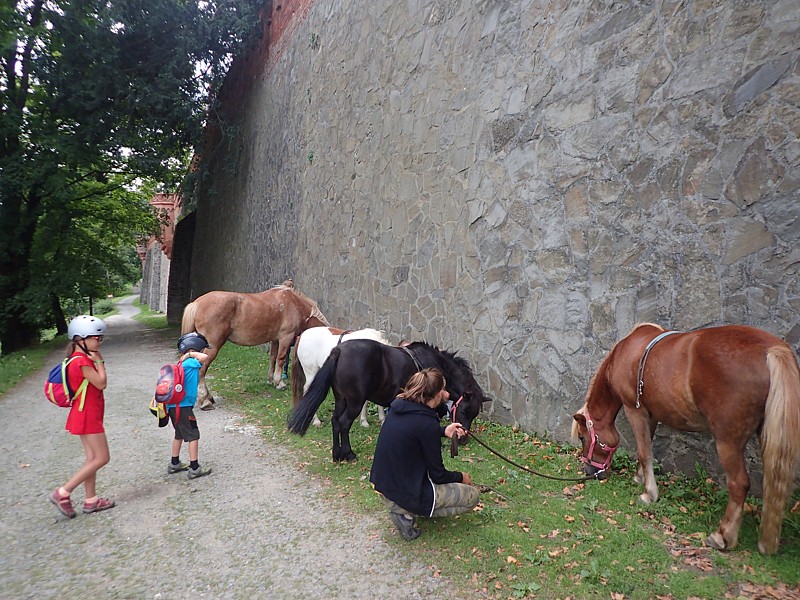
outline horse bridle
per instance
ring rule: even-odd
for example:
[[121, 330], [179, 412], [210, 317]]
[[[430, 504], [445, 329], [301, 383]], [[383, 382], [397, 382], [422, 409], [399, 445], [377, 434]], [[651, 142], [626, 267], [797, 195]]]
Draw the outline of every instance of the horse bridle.
[[[586, 421], [586, 425], [591, 441], [585, 456], [581, 456], [581, 461], [600, 470], [600, 472], [604, 472], [609, 469], [614, 452], [618, 449], [619, 445], [611, 446], [602, 442], [599, 438], [594, 428], [593, 420], [587, 410], [584, 413]], [[597, 446], [606, 453], [605, 459], [602, 463], [594, 459], [594, 451]]]

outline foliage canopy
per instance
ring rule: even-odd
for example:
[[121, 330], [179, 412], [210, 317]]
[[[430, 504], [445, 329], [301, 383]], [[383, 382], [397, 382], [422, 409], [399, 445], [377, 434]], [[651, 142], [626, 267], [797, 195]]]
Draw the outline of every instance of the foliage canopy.
[[123, 281], [134, 279], [139, 265], [133, 250], [137, 237], [157, 229], [147, 201], [156, 187], [142, 182], [158, 181], [166, 191], [176, 189], [201, 138], [205, 119], [232, 61], [260, 31], [258, 13], [265, 0], [20, 0], [0, 4], [0, 343], [5, 353], [27, 346], [43, 326], [63, 323], [61, 301], [71, 298], [103, 295]]

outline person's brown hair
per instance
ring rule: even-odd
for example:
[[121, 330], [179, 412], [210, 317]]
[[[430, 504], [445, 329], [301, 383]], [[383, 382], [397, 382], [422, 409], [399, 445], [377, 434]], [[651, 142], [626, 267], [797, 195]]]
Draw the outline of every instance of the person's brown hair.
[[429, 368], [418, 372], [410, 377], [405, 387], [398, 396], [409, 401], [425, 404], [436, 396], [446, 385], [446, 381], [443, 375], [438, 369], [433, 368]]

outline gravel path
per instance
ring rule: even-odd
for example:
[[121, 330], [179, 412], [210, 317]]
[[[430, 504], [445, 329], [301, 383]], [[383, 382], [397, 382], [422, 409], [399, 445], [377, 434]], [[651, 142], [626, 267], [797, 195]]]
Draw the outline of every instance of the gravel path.
[[[326, 498], [319, 483], [300, 471], [287, 451], [268, 442], [223, 404], [216, 411], [200, 412], [200, 463], [214, 468], [212, 475], [189, 482], [184, 474], [166, 475], [172, 428], [159, 429], [147, 408], [160, 365], [175, 359], [174, 342], [165, 331], [149, 330], [129, 317], [137, 312], [130, 297], [121, 302], [122, 314], [107, 318], [110, 333], [103, 346], [109, 378], [105, 421], [112, 461], [98, 473], [98, 493], [116, 500], [116, 509], [66, 520], [48, 501], [48, 492], [64, 482], [83, 461], [81, 443], [63, 429], [67, 411], [48, 404], [42, 394], [46, 368], [0, 397], [0, 468], [7, 482], [0, 492], [0, 597], [5, 598], [53, 598], [80, 595], [108, 598], [453, 598], [446, 581], [433, 577], [429, 568], [406, 559], [386, 539], [396, 535], [383, 515], [356, 514]], [[82, 486], [73, 495], [77, 507], [83, 500]], [[48, 363], [61, 360], [56, 353]]]

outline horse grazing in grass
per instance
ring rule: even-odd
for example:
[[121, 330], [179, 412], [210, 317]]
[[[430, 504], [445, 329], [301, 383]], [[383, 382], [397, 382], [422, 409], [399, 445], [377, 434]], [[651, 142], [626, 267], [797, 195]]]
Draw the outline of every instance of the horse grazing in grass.
[[350, 428], [367, 400], [384, 407], [388, 406], [406, 384], [412, 374], [425, 368], [437, 368], [444, 374], [450, 398], [454, 400], [451, 416], [452, 420], [461, 423], [467, 431], [480, 411], [483, 403], [489, 400], [475, 380], [468, 362], [462, 358], [423, 342], [414, 342], [405, 347], [390, 346], [371, 340], [360, 339], [344, 342], [333, 349], [300, 402], [289, 415], [288, 430], [301, 435], [305, 434], [316, 412], [326, 397], [329, 389], [333, 389], [335, 404], [332, 418], [333, 442], [332, 454], [334, 462], [353, 461], [357, 458], [352, 450], [349, 437]]
[[792, 491], [795, 468], [800, 450], [800, 370], [791, 348], [774, 335], [751, 327], [735, 325], [708, 328], [684, 333], [665, 330], [655, 324], [640, 324], [606, 356], [591, 381], [584, 406], [574, 416], [573, 431], [582, 441], [582, 456], [588, 476], [608, 468], [620, 438], [614, 422], [622, 406], [635, 435], [639, 464], [635, 481], [644, 484], [645, 492], [639, 499], [647, 504], [658, 499], [658, 490], [653, 471], [652, 438], [658, 422], [680, 431], [709, 432], [713, 435], [719, 459], [726, 474], [729, 500], [718, 530], [708, 536], [706, 543], [720, 551], [736, 547], [743, 514], [743, 507], [750, 484], [744, 457], [745, 444], [753, 434], [759, 433], [764, 471], [763, 490], [763, 510], [758, 548], [763, 555], [777, 552], [785, 507]]
[[[308, 390], [315, 376], [328, 357], [332, 349], [342, 342], [354, 339], [370, 339], [385, 344], [389, 344], [383, 332], [369, 328], [354, 331], [338, 329], [331, 327], [313, 327], [302, 333], [295, 343], [295, 360], [292, 370], [292, 383], [293, 403], [294, 407], [299, 403], [300, 399]], [[360, 422], [363, 427], [368, 427], [367, 412], [367, 402], [361, 409]], [[384, 411], [383, 407], [378, 406], [379, 421], [382, 423], [384, 419]], [[321, 422], [315, 413], [313, 421], [313, 426], [321, 426]]]
[[205, 336], [211, 346], [206, 352], [209, 357], [201, 369], [198, 392], [198, 405], [205, 410], [213, 408], [213, 400], [205, 383], [205, 374], [222, 346], [228, 340], [241, 346], [252, 346], [270, 342], [270, 371], [274, 385], [281, 390], [286, 384], [282, 382], [282, 370], [292, 343], [298, 335], [308, 328], [329, 324], [315, 302], [295, 289], [292, 281], [288, 280], [283, 284], [259, 293], [245, 293], [221, 291], [212, 291], [201, 296], [185, 307], [182, 320], [182, 333], [196, 331]]

